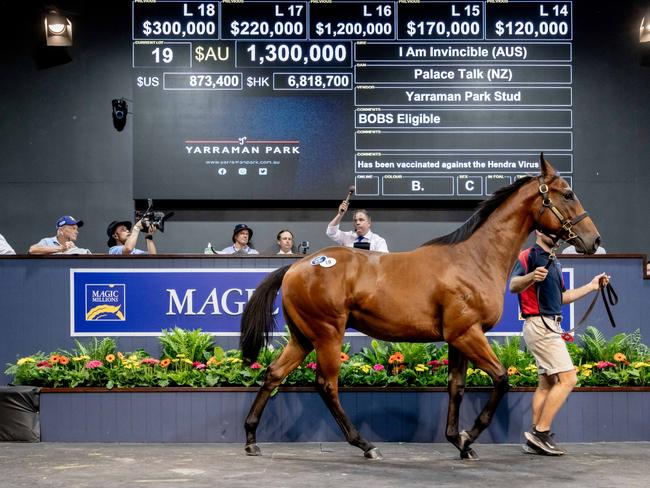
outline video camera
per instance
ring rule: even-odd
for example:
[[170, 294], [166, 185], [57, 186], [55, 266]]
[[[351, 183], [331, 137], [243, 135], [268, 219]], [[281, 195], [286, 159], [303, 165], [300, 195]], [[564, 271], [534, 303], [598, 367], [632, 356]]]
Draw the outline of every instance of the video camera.
[[309, 241], [303, 241], [299, 244], [298, 248], [299, 254], [309, 254], [310, 249], [310, 245]]
[[136, 211], [135, 216], [135, 222], [142, 220], [144, 228], [147, 229], [152, 226], [164, 233], [164, 222], [173, 216], [174, 212], [165, 213], [160, 211], [154, 211], [152, 199], [148, 199], [148, 208], [144, 212]]

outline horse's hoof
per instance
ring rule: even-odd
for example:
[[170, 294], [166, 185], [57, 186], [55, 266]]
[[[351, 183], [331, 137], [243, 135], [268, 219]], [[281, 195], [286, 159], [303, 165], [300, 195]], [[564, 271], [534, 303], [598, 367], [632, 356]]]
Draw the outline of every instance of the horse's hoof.
[[472, 448], [468, 448], [468, 449], [461, 451], [460, 456], [462, 460], [466, 460], [475, 461], [479, 460], [479, 457], [477, 453]]
[[382, 454], [378, 448], [374, 447], [364, 452], [364, 457], [365, 457], [369, 459], [380, 460], [384, 459]]
[[472, 441], [467, 431], [464, 430], [459, 433], [459, 449], [462, 451], [460, 452], [465, 451], [469, 449], [469, 445], [473, 442]]
[[261, 451], [257, 444], [249, 444], [245, 446], [245, 451], [248, 456], [259, 456], [261, 455]]

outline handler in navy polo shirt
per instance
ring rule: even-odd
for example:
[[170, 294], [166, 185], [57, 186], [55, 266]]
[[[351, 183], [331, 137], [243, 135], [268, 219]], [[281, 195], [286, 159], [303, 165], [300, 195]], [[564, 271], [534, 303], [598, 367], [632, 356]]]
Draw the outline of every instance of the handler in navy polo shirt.
[[576, 373], [565, 343], [562, 336], [561, 319], [561, 308], [563, 304], [571, 303], [595, 291], [609, 282], [609, 277], [604, 273], [597, 275], [588, 283], [578, 288], [567, 290], [563, 281], [561, 267], [556, 259], [547, 271], [546, 267], [554, 241], [537, 230], [536, 245], [521, 252], [511, 274], [510, 291], [518, 294], [522, 315], [526, 318], [523, 329], [523, 335], [528, 349], [534, 356], [537, 364], [539, 383], [532, 400], [532, 429], [524, 434], [527, 440], [524, 450], [532, 454], [561, 455], [567, 452], [555, 443], [551, 429], [553, 419], [578, 381]]

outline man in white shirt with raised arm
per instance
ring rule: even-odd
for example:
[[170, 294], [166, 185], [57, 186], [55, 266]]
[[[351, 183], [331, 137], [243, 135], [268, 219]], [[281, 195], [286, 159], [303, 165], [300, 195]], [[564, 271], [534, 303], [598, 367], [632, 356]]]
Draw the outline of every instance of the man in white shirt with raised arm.
[[385, 239], [370, 230], [372, 223], [371, 217], [365, 209], [358, 209], [353, 212], [353, 217], [354, 231], [340, 231], [339, 225], [349, 206], [349, 202], [345, 199], [340, 205], [337, 214], [328, 225], [326, 233], [329, 238], [341, 245], [348, 247], [355, 247], [355, 243], [368, 243], [371, 251], [389, 252]]

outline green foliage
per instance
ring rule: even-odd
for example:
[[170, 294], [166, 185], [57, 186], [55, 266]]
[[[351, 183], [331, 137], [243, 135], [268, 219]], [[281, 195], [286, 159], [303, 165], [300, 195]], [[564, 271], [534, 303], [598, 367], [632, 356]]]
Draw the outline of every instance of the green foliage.
[[117, 345], [115, 339], [108, 337], [106, 337], [100, 340], [96, 337], [92, 337], [86, 345], [75, 339], [75, 347], [72, 352], [62, 351], [66, 355], [71, 357], [76, 356], [87, 356], [92, 360], [104, 360], [105, 357], [110, 354], [116, 354], [117, 350]]
[[601, 331], [593, 327], [590, 326], [585, 329], [585, 333], [580, 336], [583, 344], [583, 361], [590, 362], [601, 360], [606, 358], [608, 346], [607, 341]]
[[[118, 352], [116, 342], [112, 338], [92, 339], [85, 343], [77, 342], [72, 351], [57, 351], [50, 354], [39, 352], [10, 364], [5, 373], [12, 376], [15, 384], [55, 387], [100, 386], [109, 388], [185, 386], [200, 387], [223, 386], [256, 386], [262, 383], [268, 366], [278, 359], [287, 343], [287, 337], [261, 350], [257, 363], [244, 363], [238, 350], [225, 351], [214, 344], [212, 336], [199, 330], [186, 331], [176, 328], [161, 335], [162, 357], [156, 360], [141, 350], [128, 353]], [[350, 354], [350, 344], [342, 345], [339, 386], [420, 387], [447, 386], [447, 344], [393, 343], [372, 340], [369, 346], [354, 354]], [[580, 344], [568, 343], [567, 347], [577, 369], [579, 386], [650, 386], [650, 353], [642, 342], [639, 330], [629, 334], [619, 334], [608, 340], [597, 330], [590, 327], [579, 338]], [[510, 337], [500, 341], [492, 341], [491, 347], [508, 372], [512, 386], [537, 386], [537, 370], [532, 357], [523, 347], [520, 337]], [[314, 385], [318, 373], [317, 354], [312, 350], [299, 367], [290, 373], [283, 384], [293, 386]], [[485, 373], [469, 363], [466, 380], [466, 386], [490, 386], [493, 380]]]
[[623, 336], [620, 342], [620, 352], [626, 356], [628, 361], [634, 362], [637, 361], [642, 361], [650, 357], [650, 349], [642, 341], [640, 330], [636, 329], [633, 333], [627, 334], [618, 334]]
[[630, 334], [620, 333], [607, 340], [600, 330], [590, 326], [586, 328], [584, 333], [580, 337], [582, 344], [582, 356], [576, 364], [601, 361], [613, 361], [615, 354], [620, 353], [624, 354], [628, 361], [642, 361], [650, 357], [650, 352], [647, 346], [642, 343], [639, 329]]
[[567, 343], [567, 348], [573, 364], [578, 365], [584, 362], [584, 349], [574, 342], [572, 343]]
[[501, 341], [493, 340], [491, 344], [492, 349], [501, 363], [507, 369], [513, 367], [521, 370], [535, 361], [531, 354], [526, 351], [522, 350], [521, 336], [510, 336]]
[[210, 351], [214, 346], [212, 336], [198, 329], [190, 331], [176, 327], [169, 331], [165, 330], [160, 338], [163, 353], [163, 357], [175, 358], [181, 355], [193, 361], [204, 361], [211, 356]]

